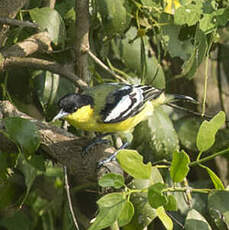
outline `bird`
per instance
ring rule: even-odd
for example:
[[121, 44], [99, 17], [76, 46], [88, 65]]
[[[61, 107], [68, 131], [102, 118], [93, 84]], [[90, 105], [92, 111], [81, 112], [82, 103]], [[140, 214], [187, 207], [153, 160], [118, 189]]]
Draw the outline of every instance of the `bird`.
[[61, 118], [67, 121], [71, 125], [82, 130], [103, 133], [127, 133], [132, 131], [136, 125], [153, 115], [154, 108], [163, 104], [168, 104], [180, 100], [190, 101], [196, 104], [196, 100], [189, 96], [174, 94], [165, 94], [165, 89], [160, 89], [147, 85], [138, 85], [123, 83], [103, 83], [93, 87], [87, 88], [81, 93], [73, 93], [63, 96], [58, 102], [59, 112], [53, 119], [53, 121]]

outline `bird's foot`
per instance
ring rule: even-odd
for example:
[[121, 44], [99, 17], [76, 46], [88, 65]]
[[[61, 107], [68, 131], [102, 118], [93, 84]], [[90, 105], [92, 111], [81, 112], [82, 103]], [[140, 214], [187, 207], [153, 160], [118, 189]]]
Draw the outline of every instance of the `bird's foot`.
[[98, 169], [105, 165], [106, 164], [114, 160], [116, 160], [116, 156], [120, 150], [125, 149], [129, 145], [127, 141], [126, 143], [125, 143], [116, 151], [112, 155], [108, 157], [103, 160], [102, 160], [97, 163], [97, 167]]
[[94, 138], [84, 147], [83, 148], [82, 152], [82, 156], [84, 156], [89, 153], [90, 150], [94, 147], [99, 144], [110, 144], [110, 141], [107, 139], [105, 139], [101, 138], [105, 136], [109, 134], [106, 134], [106, 135], [99, 136]]

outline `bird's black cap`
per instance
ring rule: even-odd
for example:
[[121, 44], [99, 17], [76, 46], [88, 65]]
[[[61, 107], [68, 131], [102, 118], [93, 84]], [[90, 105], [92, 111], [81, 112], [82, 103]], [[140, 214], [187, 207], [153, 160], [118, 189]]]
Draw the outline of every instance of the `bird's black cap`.
[[58, 105], [59, 108], [68, 113], [72, 113], [76, 111], [77, 109], [83, 107], [81, 106], [89, 105], [93, 105], [93, 101], [92, 97], [91, 97], [87, 95], [73, 94], [70, 94], [66, 95], [59, 100]]

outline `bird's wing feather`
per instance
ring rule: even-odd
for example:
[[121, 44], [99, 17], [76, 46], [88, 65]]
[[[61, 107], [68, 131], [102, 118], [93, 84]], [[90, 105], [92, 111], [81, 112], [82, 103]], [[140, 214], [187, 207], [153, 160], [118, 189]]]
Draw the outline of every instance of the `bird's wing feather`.
[[122, 121], [128, 118], [129, 117], [133, 116], [140, 112], [144, 107], [146, 101], [152, 100], [160, 96], [160, 94], [164, 91], [153, 87], [141, 85], [123, 85], [123, 86], [115, 90], [114, 92], [110, 93], [107, 97], [105, 106], [101, 111], [102, 122], [105, 123], [114, 123]]

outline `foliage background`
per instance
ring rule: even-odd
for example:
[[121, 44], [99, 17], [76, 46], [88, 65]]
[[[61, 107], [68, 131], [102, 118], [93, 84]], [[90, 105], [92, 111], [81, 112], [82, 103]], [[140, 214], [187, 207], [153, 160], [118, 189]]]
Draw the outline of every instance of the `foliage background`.
[[[90, 51], [86, 50], [86, 63], [82, 71], [79, 61], [79, 29], [87, 28], [87, 22], [81, 18], [80, 12], [75, 12], [75, 8], [79, 0], [45, 1], [40, 0], [18, 1], [8, 1], [0, 0], [0, 19], [7, 18], [38, 23], [39, 28], [1, 24], [0, 43], [1, 47], [0, 84], [1, 100], [8, 100], [20, 110], [34, 118], [49, 122], [57, 111], [56, 104], [59, 98], [67, 93], [74, 92], [79, 82], [74, 73], [90, 85], [122, 79], [131, 83], [149, 84], [159, 88], [166, 88], [167, 93], [178, 93], [192, 96], [200, 101], [198, 106], [182, 105], [190, 109], [212, 115], [221, 110], [228, 114], [228, 31], [229, 9], [227, 0], [118, 0], [114, 1], [102, 0], [90, 0], [88, 9], [90, 24], [89, 37]], [[124, 151], [117, 157], [122, 168], [128, 175], [125, 182], [123, 177], [111, 174], [100, 180], [99, 184], [106, 189], [89, 184], [83, 186], [72, 179], [71, 186], [74, 207], [76, 211], [80, 228], [101, 229], [108, 226], [118, 230], [117, 223], [125, 229], [142, 229], [146, 226], [150, 229], [184, 229], [227, 229], [229, 225], [228, 206], [228, 129], [225, 114], [221, 112], [209, 122], [203, 122], [203, 118], [164, 106], [157, 109], [153, 117], [136, 127], [131, 148], [138, 151]], [[4, 229], [74, 229], [65, 193], [62, 165], [56, 164], [46, 155], [39, 151], [41, 142], [36, 125], [27, 120], [16, 117], [10, 118], [3, 116], [0, 133], [17, 145], [15, 152], [0, 149], [0, 226]], [[52, 43], [38, 49], [27, 56], [14, 49], [14, 45], [41, 31], [46, 31]], [[113, 71], [108, 72], [97, 61], [100, 60]], [[70, 131], [80, 136], [82, 132], [69, 128]], [[91, 226], [89, 222], [98, 213], [97, 219]], [[90, 206], [83, 208], [86, 199], [90, 201]], [[127, 160], [131, 162], [133, 169], [128, 168]], [[145, 158], [143, 163], [139, 153]], [[96, 200], [100, 211], [97, 212]], [[93, 59], [92, 53], [98, 57]], [[55, 64], [52, 69], [49, 64]]]

